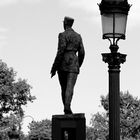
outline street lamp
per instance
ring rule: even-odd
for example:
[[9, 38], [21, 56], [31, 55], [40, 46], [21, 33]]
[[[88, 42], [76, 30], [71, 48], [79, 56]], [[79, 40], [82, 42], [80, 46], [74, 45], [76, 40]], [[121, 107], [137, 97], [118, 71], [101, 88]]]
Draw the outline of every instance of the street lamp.
[[127, 1], [128, 0], [102, 0], [100, 4], [99, 3], [99, 7], [101, 15], [102, 23], [103, 39], [108, 39], [110, 42], [110, 49], [111, 53], [104, 53], [102, 54], [103, 60], [106, 63], [108, 63], [109, 71], [108, 69], [109, 75], [109, 140], [120, 140], [120, 74], [120, 64], [124, 63], [126, 59], [126, 54], [122, 54], [118, 52], [119, 46], [118, 48], [118, 44], [117, 44], [120, 39], [125, 39], [126, 26], [127, 22], [127, 17], [130, 6]]
[[125, 35], [126, 29], [127, 18], [128, 12], [130, 8], [130, 6], [127, 1], [128, 0], [102, 0], [102, 1], [99, 5], [101, 15], [102, 23], [103, 39], [107, 39], [109, 40], [111, 45], [110, 44], [111, 49], [110, 47], [111, 52], [117, 52], [118, 48], [117, 43], [119, 40], [120, 39], [125, 39]]

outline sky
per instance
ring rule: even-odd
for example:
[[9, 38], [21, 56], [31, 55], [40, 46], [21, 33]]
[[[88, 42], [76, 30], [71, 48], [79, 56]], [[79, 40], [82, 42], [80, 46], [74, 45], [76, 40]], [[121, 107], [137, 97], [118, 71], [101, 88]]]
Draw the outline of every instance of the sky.
[[[100, 95], [107, 95], [108, 91], [108, 66], [102, 60], [101, 53], [105, 53], [109, 52], [109, 42], [106, 40], [102, 40], [102, 35], [101, 18], [98, 5], [96, 4], [102, 2], [99, 0], [0, 0], [0, 58], [3, 62], [7, 63], [8, 67], [13, 67], [17, 74], [17, 78], [27, 79], [27, 81], [32, 87], [31, 94], [37, 98], [33, 103], [29, 103], [24, 109], [26, 118], [25, 116], [23, 123], [23, 129], [26, 134], [28, 123], [32, 121], [32, 117], [36, 122], [46, 118], [51, 119], [52, 115], [63, 114], [63, 106], [61, 98], [61, 91], [57, 75], [51, 79], [50, 74], [51, 67], [57, 52], [58, 36], [59, 33], [64, 31], [63, 29], [62, 22], [65, 16], [73, 17], [75, 20], [73, 27], [74, 30], [81, 34], [86, 52], [85, 59], [83, 64], [75, 86], [73, 99], [72, 102], [72, 109], [74, 113], [85, 113], [87, 126], [89, 123], [91, 115], [103, 110], [100, 104]], [[140, 66], [139, 62], [140, 58], [139, 52], [140, 50], [139, 44], [140, 18], [140, 7], [139, 9], [140, 1], [136, 0], [129, 0], [128, 2], [133, 5], [132, 6], [129, 13], [126, 32], [126, 40], [119, 40], [119, 52], [127, 54], [127, 61], [121, 66], [120, 81], [120, 90], [124, 92], [128, 90], [131, 94], [140, 98], [139, 92]]]

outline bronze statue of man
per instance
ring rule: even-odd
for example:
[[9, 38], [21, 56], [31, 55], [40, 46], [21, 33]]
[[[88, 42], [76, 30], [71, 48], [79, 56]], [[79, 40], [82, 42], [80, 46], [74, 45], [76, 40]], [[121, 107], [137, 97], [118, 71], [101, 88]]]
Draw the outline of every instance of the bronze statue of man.
[[79, 70], [83, 62], [85, 54], [84, 46], [83, 45], [81, 35], [76, 32], [72, 29], [72, 24], [73, 26], [74, 19], [69, 17], [65, 17], [63, 22], [63, 26], [65, 31], [59, 34], [58, 47], [57, 54], [54, 61], [51, 71], [51, 77], [53, 77], [56, 73], [57, 70], [59, 80], [61, 87], [62, 95], [62, 99], [64, 106], [64, 113], [67, 114], [72, 114], [71, 106], [71, 102], [73, 94], [74, 86], [76, 82], [77, 78], [78, 73], [79, 75]]

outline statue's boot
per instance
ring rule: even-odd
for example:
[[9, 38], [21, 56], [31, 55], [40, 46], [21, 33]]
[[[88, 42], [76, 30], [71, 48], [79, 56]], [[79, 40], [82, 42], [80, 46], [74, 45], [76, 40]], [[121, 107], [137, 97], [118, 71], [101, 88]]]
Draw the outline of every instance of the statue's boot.
[[70, 106], [65, 106], [64, 109], [64, 113], [67, 114], [73, 114], [71, 109]]

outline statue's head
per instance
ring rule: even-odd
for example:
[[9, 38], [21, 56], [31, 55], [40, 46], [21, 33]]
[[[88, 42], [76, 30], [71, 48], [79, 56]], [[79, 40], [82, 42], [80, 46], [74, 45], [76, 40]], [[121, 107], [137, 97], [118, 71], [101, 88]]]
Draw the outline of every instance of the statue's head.
[[64, 19], [63, 23], [65, 31], [66, 29], [67, 28], [73, 27], [72, 26], [74, 22], [74, 19], [70, 17], [65, 16]]

